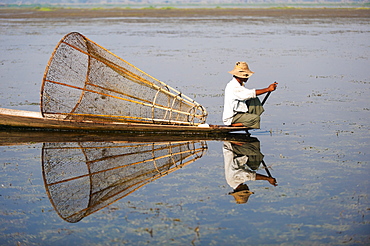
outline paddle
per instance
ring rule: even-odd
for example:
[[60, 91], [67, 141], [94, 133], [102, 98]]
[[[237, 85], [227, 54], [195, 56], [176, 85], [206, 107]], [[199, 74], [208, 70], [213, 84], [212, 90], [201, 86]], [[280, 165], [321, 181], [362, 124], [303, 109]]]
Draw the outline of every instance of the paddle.
[[261, 104], [264, 105], [264, 104], [268, 98], [270, 96], [271, 92], [268, 92], [264, 98]]
[[262, 163], [269, 177], [272, 178], [272, 176], [265, 163], [263, 159], [262, 162]]
[[274, 183], [272, 183], [269, 181], [272, 185], [277, 186], [277, 182], [275, 178], [273, 178], [268, 168], [267, 167], [267, 166], [264, 161], [263, 159], [262, 162], [262, 163], [264, 167], [267, 174], [268, 174], [269, 178], [272, 178], [274, 181]]
[[[266, 101], [267, 100], [271, 93], [271, 91], [267, 93], [263, 100], [261, 104], [262, 104], [262, 107]], [[273, 82], [276, 83], [276, 82], [277, 81]]]

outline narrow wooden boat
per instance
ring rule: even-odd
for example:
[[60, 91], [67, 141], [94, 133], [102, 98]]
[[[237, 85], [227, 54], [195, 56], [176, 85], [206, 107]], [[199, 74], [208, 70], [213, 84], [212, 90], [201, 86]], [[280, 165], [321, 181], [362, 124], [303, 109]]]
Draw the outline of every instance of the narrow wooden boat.
[[92, 120], [84, 120], [62, 119], [55, 117], [47, 116], [49, 117], [43, 117], [41, 113], [37, 112], [11, 109], [0, 108], [0, 127], [34, 130], [48, 130], [71, 131], [107, 132], [135, 132], [158, 133], [198, 134], [214, 134], [227, 133], [235, 131], [239, 131], [248, 130], [248, 128], [240, 127], [233, 127], [218, 125], [200, 125], [196, 126], [192, 125], [181, 125], [159, 124], [132, 123], [130, 122], [115, 122]]

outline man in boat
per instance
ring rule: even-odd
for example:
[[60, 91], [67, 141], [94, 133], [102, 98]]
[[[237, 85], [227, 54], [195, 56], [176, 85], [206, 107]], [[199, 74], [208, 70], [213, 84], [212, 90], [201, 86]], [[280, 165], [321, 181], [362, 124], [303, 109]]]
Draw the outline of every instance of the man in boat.
[[230, 126], [242, 126], [254, 129], [260, 129], [260, 116], [264, 110], [260, 100], [256, 97], [265, 93], [274, 91], [277, 86], [277, 82], [270, 84], [267, 88], [261, 89], [247, 89], [244, 85], [253, 74], [253, 72], [249, 68], [247, 62], [236, 62], [234, 69], [228, 73], [233, 74], [233, 79], [228, 83], [225, 89], [223, 120], [224, 124]]

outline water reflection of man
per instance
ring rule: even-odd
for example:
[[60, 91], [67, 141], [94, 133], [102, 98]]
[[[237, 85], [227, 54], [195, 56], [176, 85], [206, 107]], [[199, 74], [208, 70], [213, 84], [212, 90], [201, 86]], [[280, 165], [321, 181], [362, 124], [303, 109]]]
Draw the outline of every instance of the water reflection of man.
[[271, 185], [278, 186], [275, 178], [256, 173], [256, 171], [260, 165], [263, 160], [264, 156], [260, 151], [260, 142], [255, 138], [250, 138], [251, 141], [245, 142], [229, 142], [225, 141], [223, 146], [223, 150], [225, 169], [225, 176], [227, 182], [234, 191], [228, 194], [232, 195], [239, 204], [248, 202], [249, 196], [254, 193], [250, 191], [248, 186], [243, 182], [249, 181], [260, 180], [264, 180], [268, 181]]
[[277, 83], [270, 84], [267, 88], [261, 89], [248, 89], [243, 86], [248, 81], [249, 77], [253, 75], [253, 72], [249, 68], [247, 62], [237, 62], [233, 70], [228, 73], [233, 74], [233, 79], [228, 83], [225, 89], [224, 107], [223, 116], [223, 121], [225, 125], [238, 126], [243, 126], [256, 129], [260, 129], [260, 116], [264, 111], [263, 107], [260, 101], [257, 96], [265, 93], [274, 91], [277, 87]]

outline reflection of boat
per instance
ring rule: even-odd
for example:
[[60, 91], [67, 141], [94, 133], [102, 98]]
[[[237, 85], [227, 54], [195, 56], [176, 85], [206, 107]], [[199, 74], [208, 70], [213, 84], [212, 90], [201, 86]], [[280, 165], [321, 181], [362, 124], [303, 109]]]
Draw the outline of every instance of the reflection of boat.
[[44, 182], [49, 199], [60, 217], [69, 222], [76, 222], [128, 195], [145, 185], [193, 162], [203, 155], [207, 147], [206, 142], [199, 140], [192, 141], [158, 142], [86, 142], [44, 143], [42, 151], [42, 165]]
[[154, 139], [157, 141], [179, 141], [202, 140], [211, 140], [230, 141], [234, 140], [241, 141], [249, 140], [248, 135], [244, 134], [236, 133], [212, 134], [195, 134], [173, 133], [160, 134], [158, 133], [122, 133], [118, 134], [114, 132], [90, 132], [68, 131], [56, 131], [12, 130], [0, 130], [0, 146], [9, 145], [16, 145], [33, 143], [56, 142], [84, 142], [88, 141], [90, 142], [135, 141], [146, 141], [150, 142]]

